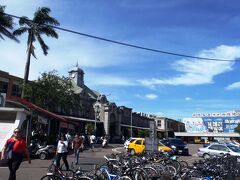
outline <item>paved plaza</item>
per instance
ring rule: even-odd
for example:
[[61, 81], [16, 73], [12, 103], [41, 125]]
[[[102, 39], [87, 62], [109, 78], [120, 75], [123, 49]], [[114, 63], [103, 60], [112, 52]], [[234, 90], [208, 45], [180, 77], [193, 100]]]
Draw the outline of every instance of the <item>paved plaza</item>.
[[[110, 145], [110, 147], [106, 148], [100, 148], [102, 147], [95, 148], [94, 153], [90, 150], [86, 150], [80, 154], [80, 165], [83, 170], [89, 170], [93, 169], [95, 165], [100, 165], [104, 163], [105, 162], [104, 157], [104, 155], [108, 155], [114, 152], [121, 152], [125, 151], [122, 145]], [[46, 174], [48, 168], [52, 161], [53, 160], [44, 160], [34, 159], [30, 165], [26, 161], [22, 163], [20, 168], [17, 172], [17, 180], [39, 180], [42, 176]], [[197, 150], [201, 145], [192, 144], [188, 144], [189, 149], [190, 153], [190, 156], [180, 156], [179, 158], [187, 161], [190, 163], [194, 162], [195, 160], [200, 159], [196, 156]], [[0, 167], [0, 180], [7, 180], [8, 178], [9, 171], [7, 167]], [[68, 156], [68, 159], [69, 163], [73, 162], [74, 158], [73, 154]]]

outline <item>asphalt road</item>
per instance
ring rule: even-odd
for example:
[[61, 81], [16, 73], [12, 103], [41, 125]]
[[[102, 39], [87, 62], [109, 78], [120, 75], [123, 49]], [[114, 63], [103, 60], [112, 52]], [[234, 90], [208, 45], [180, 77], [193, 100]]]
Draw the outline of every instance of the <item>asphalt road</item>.
[[[124, 151], [123, 145], [112, 145], [109, 147], [104, 149], [100, 147], [95, 149], [93, 152], [90, 150], [86, 150], [80, 154], [80, 165], [83, 170], [89, 170], [94, 169], [94, 166], [103, 164], [105, 162], [104, 157], [104, 155], [108, 155], [114, 152], [120, 152]], [[17, 180], [38, 180], [47, 173], [47, 168], [48, 168], [52, 161], [53, 160], [44, 160], [34, 159], [30, 165], [26, 161], [22, 163], [20, 168], [17, 172]], [[199, 159], [196, 154], [198, 148], [203, 145], [189, 144], [188, 144], [190, 155], [188, 156], [179, 156], [179, 158], [191, 163]], [[8, 179], [9, 171], [7, 167], [0, 167], [0, 180], [6, 180]], [[74, 161], [74, 156], [69, 154], [68, 159], [69, 164]]]

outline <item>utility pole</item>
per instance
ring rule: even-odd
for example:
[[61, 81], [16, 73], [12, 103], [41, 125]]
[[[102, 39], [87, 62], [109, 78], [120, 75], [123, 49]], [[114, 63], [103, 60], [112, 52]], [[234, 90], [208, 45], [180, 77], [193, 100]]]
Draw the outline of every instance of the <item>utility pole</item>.
[[132, 125], [132, 109], [131, 112], [130, 118], [131, 124], [131, 138], [132, 136], [132, 130], [133, 132]]

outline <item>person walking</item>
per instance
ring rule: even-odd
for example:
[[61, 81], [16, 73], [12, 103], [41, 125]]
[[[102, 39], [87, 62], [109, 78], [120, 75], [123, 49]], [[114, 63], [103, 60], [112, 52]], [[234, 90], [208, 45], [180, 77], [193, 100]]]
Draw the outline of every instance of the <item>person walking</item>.
[[90, 147], [93, 152], [95, 142], [96, 140], [96, 138], [94, 134], [92, 134], [89, 139], [90, 139]]
[[6, 142], [3, 150], [2, 151], [1, 159], [2, 161], [5, 157], [6, 156], [8, 160], [8, 167], [10, 171], [9, 177], [8, 180], [16, 180], [16, 172], [20, 166], [23, 159], [23, 154], [25, 153], [29, 164], [31, 164], [31, 161], [28, 149], [25, 141], [22, 137], [21, 134], [21, 130], [18, 128], [16, 128], [13, 133], [13, 136], [9, 139]]
[[67, 160], [68, 150], [68, 143], [66, 139], [65, 135], [62, 134], [59, 141], [58, 142], [56, 154], [56, 166], [59, 167], [60, 167], [60, 160], [62, 159], [66, 167], [66, 170], [69, 170], [69, 165]]
[[75, 164], [77, 165], [79, 161], [79, 155], [82, 147], [82, 143], [83, 143], [81, 138], [78, 133], [77, 135], [76, 133], [75, 137], [72, 142], [72, 148], [74, 151], [75, 160]]

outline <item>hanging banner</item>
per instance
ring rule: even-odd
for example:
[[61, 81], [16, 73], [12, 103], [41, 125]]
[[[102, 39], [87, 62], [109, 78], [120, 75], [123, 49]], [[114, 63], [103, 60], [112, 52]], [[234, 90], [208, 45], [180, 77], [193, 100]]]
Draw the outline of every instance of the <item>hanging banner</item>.
[[236, 117], [211, 117], [193, 118], [183, 118], [182, 122], [185, 123], [185, 127], [187, 132], [194, 132], [198, 133], [209, 132], [220, 132], [233, 133], [235, 128], [237, 127], [240, 122], [240, 116]]

